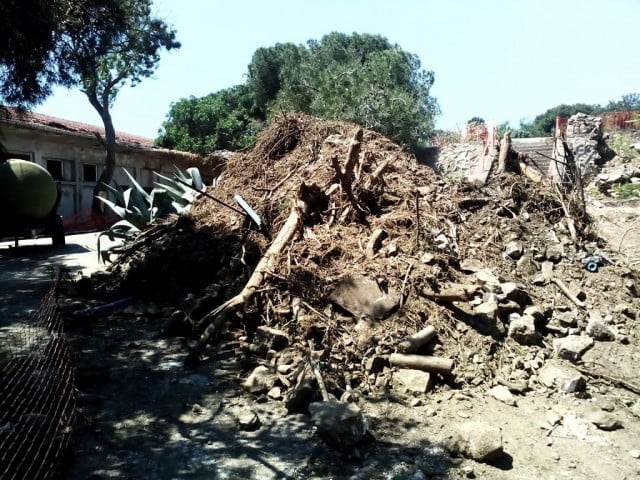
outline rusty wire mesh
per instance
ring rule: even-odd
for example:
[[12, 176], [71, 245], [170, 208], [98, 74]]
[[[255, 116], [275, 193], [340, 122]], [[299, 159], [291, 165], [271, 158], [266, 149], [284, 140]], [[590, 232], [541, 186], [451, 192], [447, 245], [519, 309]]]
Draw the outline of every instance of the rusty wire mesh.
[[29, 322], [6, 331], [0, 338], [0, 480], [49, 479], [59, 476], [65, 457], [68, 453], [75, 409], [74, 380], [74, 369], [70, 353], [63, 335], [62, 323], [58, 314], [57, 303], [58, 281], [43, 298], [38, 309], [31, 317]]

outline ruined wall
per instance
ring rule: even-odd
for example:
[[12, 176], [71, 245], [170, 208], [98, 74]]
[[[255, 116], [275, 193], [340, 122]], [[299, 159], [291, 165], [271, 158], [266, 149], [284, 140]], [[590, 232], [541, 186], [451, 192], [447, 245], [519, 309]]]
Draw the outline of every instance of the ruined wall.
[[483, 147], [482, 143], [457, 143], [444, 146], [439, 149], [435, 162], [435, 170], [442, 175], [448, 177], [462, 179], [467, 177], [470, 171], [474, 168], [483, 152]]
[[588, 175], [594, 171], [595, 166], [601, 164], [603, 160], [601, 153], [603, 148], [602, 127], [602, 121], [600, 117], [589, 115], [582, 113], [578, 113], [568, 118], [566, 132], [567, 144], [573, 153], [576, 162], [580, 167], [583, 175]]

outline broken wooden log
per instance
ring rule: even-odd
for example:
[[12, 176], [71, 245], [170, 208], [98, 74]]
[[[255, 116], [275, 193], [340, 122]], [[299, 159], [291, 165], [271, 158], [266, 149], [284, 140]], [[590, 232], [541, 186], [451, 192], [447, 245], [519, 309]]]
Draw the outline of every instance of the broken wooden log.
[[370, 238], [367, 244], [366, 249], [366, 256], [371, 259], [375, 256], [381, 245], [383, 240], [388, 236], [387, 232], [381, 228], [377, 228], [373, 233]]
[[500, 151], [499, 153], [497, 169], [496, 173], [500, 174], [506, 172], [509, 153], [511, 146], [511, 131], [507, 130], [504, 135], [500, 143]]
[[475, 285], [457, 284], [453, 284], [438, 292], [434, 292], [426, 288], [421, 291], [422, 296], [435, 301], [442, 301], [446, 302], [459, 301], [468, 301], [472, 300], [476, 293], [480, 290], [480, 286]]
[[560, 289], [573, 303], [582, 308], [586, 308], [586, 304], [577, 298], [569, 289], [560, 279], [554, 277], [550, 281], [557, 285]]
[[431, 326], [427, 326], [427, 327], [404, 339], [398, 346], [398, 350], [402, 353], [412, 353], [418, 351], [421, 347], [425, 345], [436, 336], [436, 330]]
[[390, 355], [389, 360], [391, 366], [414, 369], [435, 373], [449, 374], [453, 369], [453, 360], [448, 358], [442, 358], [427, 356], [395, 353]]
[[268, 274], [274, 270], [280, 254], [291, 241], [297, 231], [303, 216], [301, 212], [309, 212], [310, 206], [301, 198], [308, 187], [303, 182], [298, 193], [298, 199], [284, 225], [257, 265], [255, 269], [242, 291], [205, 316], [201, 322], [204, 325], [208, 325], [185, 359], [185, 366], [192, 367], [197, 365], [204, 349], [214, 335], [220, 328], [224, 322], [227, 315], [244, 307], [263, 284]]

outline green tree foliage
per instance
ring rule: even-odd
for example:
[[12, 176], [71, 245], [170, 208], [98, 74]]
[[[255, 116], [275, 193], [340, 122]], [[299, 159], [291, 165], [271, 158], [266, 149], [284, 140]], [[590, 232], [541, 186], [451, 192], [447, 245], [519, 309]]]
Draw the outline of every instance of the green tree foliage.
[[11, 103], [35, 104], [46, 98], [54, 85], [80, 88], [101, 117], [105, 130], [104, 144], [106, 151], [105, 168], [96, 188], [96, 195], [105, 189], [103, 184], [111, 181], [115, 164], [115, 132], [110, 111], [119, 89], [128, 82], [133, 86], [156, 71], [160, 50], [177, 48], [181, 45], [175, 40], [175, 32], [152, 13], [152, 0], [7, 0], [0, 3], [0, 25], [4, 26], [3, 32], [10, 40], [0, 45], [0, 94]]
[[620, 100], [615, 101], [613, 100], [609, 101], [609, 102], [605, 108], [605, 111], [629, 111], [640, 110], [640, 93], [630, 93], [622, 96]]
[[159, 146], [167, 147], [204, 154], [220, 149], [233, 150], [243, 149], [252, 143], [259, 128], [260, 124], [251, 114], [254, 110], [254, 100], [248, 85], [241, 85], [213, 93], [201, 98], [191, 97], [187, 99], [182, 99], [172, 105], [157, 142]]
[[467, 125], [476, 124], [484, 124], [486, 123], [484, 119], [483, 118], [478, 116], [475, 116], [468, 120]]
[[[593, 115], [597, 115], [602, 113], [618, 111], [629, 111], [640, 110], [640, 93], [630, 93], [621, 96], [620, 100], [612, 100], [604, 107], [597, 104], [590, 104], [578, 103], [569, 105], [563, 104], [554, 107], [535, 117], [533, 121], [529, 122], [521, 121], [519, 128], [513, 130], [512, 137], [539, 137], [551, 135], [555, 127], [556, 117], [569, 117], [577, 113], [584, 113]], [[508, 122], [500, 126], [504, 128], [508, 127]]]
[[[436, 100], [429, 93], [434, 80], [433, 72], [423, 70], [417, 57], [392, 44], [386, 38], [376, 35], [331, 33], [319, 41], [311, 40], [305, 46], [286, 43], [256, 50], [248, 67], [247, 91], [241, 94], [242, 98], [252, 97], [252, 109], [243, 101], [233, 101], [230, 115], [211, 106], [218, 101], [228, 101], [214, 94], [198, 99], [192, 98], [176, 102], [169, 113], [158, 141], [162, 146], [195, 150], [225, 148], [228, 144], [233, 148], [245, 146], [249, 137], [238, 138], [229, 143], [227, 132], [246, 132], [251, 135], [256, 124], [284, 112], [302, 112], [330, 119], [356, 122], [386, 135], [413, 151], [427, 145], [435, 115], [439, 112]], [[229, 116], [242, 126], [238, 129], [228, 129]], [[204, 110], [209, 111], [208, 115], [194, 115]], [[209, 106], [195, 107], [198, 102]]]

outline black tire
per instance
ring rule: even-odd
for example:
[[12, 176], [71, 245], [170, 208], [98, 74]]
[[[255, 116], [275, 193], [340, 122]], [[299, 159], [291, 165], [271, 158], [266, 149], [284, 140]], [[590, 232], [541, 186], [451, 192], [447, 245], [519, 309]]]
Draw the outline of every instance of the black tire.
[[56, 215], [52, 221], [51, 230], [52, 242], [53, 246], [64, 246], [66, 243], [63, 223], [62, 216]]

